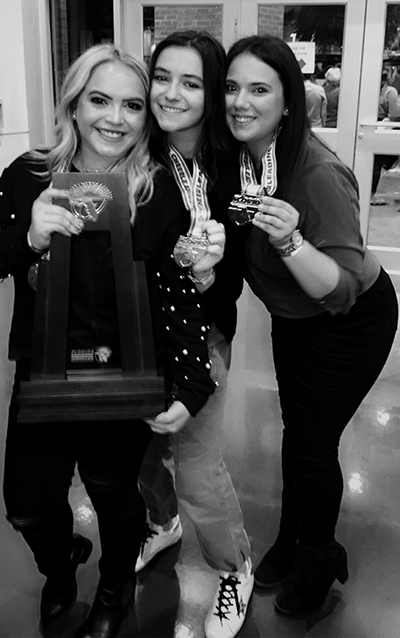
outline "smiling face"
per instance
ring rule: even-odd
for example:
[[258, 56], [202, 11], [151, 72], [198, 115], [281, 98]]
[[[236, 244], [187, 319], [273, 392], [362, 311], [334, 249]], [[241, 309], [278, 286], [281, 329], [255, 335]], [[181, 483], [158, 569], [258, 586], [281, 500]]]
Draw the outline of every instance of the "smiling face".
[[75, 112], [76, 123], [80, 134], [80, 162], [84, 168], [106, 170], [112, 162], [124, 157], [136, 143], [142, 134], [146, 120], [146, 92], [141, 80], [132, 69], [120, 62], [108, 62], [100, 65], [95, 69], [78, 100]]
[[178, 149], [183, 141], [186, 147], [188, 143], [194, 147], [200, 132], [204, 111], [204, 98], [203, 67], [202, 60], [198, 52], [194, 48], [170, 46], [161, 51], [156, 63], [151, 84], [150, 97], [151, 109], [161, 129], [167, 132], [168, 138]]
[[278, 74], [273, 68], [252, 54], [245, 52], [234, 58], [228, 69], [226, 84], [226, 97], [227, 119], [228, 125], [235, 138], [246, 143], [253, 157], [259, 160], [271, 142], [284, 113], [285, 103], [283, 86]]

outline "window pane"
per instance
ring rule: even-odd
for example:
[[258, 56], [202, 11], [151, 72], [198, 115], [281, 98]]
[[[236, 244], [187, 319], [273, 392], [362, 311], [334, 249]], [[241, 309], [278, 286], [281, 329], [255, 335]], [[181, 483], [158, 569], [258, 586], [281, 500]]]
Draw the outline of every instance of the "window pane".
[[113, 0], [50, 0], [51, 16], [51, 27], [55, 96], [57, 101], [61, 83], [70, 64], [85, 50], [96, 43], [113, 42]]

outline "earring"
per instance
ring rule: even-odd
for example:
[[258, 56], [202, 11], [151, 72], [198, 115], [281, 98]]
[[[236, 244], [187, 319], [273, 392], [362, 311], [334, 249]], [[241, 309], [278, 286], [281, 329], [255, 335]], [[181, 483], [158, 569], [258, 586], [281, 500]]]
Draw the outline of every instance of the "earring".
[[288, 107], [285, 107], [283, 113], [283, 115], [287, 116], [289, 114], [289, 110]]
[[76, 113], [73, 113], [72, 116], [73, 119], [76, 120]]

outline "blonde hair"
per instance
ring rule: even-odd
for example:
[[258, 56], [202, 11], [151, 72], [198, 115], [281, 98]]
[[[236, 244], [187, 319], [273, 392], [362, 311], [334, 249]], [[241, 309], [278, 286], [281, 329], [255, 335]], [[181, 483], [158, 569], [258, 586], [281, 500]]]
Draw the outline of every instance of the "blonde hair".
[[110, 44], [100, 44], [92, 47], [85, 51], [70, 67], [62, 84], [60, 101], [56, 110], [55, 145], [49, 150], [32, 151], [30, 154], [33, 159], [41, 160], [45, 159], [48, 170], [44, 177], [48, 177], [55, 172], [64, 172], [70, 170], [73, 158], [79, 150], [80, 142], [80, 134], [73, 116], [79, 98], [96, 68], [102, 64], [113, 62], [120, 62], [132, 70], [138, 77], [142, 83], [146, 93], [146, 122], [139, 140], [117, 164], [117, 169], [126, 171], [128, 182], [129, 199], [131, 210], [131, 221], [134, 221], [137, 206], [145, 204], [151, 199], [154, 187], [153, 180], [154, 174], [157, 168], [150, 156], [148, 145], [150, 130], [150, 112], [148, 106], [149, 80], [147, 69], [142, 62]]

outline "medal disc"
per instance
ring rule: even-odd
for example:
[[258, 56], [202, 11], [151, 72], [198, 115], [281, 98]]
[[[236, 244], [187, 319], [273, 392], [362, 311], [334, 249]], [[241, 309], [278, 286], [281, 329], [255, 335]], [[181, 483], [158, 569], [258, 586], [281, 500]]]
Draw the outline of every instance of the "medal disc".
[[261, 202], [261, 198], [258, 196], [241, 193], [242, 194], [235, 195], [230, 204], [228, 210], [228, 218], [234, 225], [243, 226], [250, 223], [258, 211], [258, 206]]
[[173, 255], [174, 259], [179, 266], [183, 268], [190, 267], [195, 264], [206, 254], [209, 241], [205, 235], [199, 236], [187, 236], [181, 235], [178, 240], [174, 248]]

